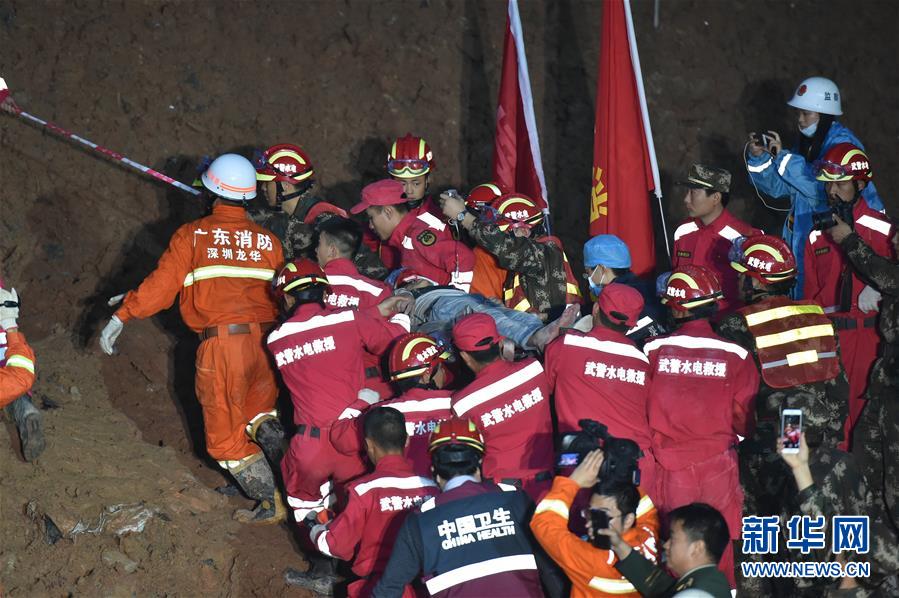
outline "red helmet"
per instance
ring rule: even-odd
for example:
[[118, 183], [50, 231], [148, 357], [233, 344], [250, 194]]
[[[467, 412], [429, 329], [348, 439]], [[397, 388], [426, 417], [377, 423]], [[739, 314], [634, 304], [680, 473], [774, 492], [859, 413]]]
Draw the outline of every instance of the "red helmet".
[[389, 379], [393, 381], [420, 376], [427, 372], [433, 373], [438, 364], [449, 358], [450, 354], [443, 349], [432, 337], [421, 333], [409, 333], [400, 337], [393, 346], [389, 354], [388, 363]]
[[424, 139], [407, 133], [404, 137], [399, 138], [394, 141], [387, 158], [386, 168], [388, 173], [392, 176], [405, 179], [413, 178], [423, 175], [428, 174], [435, 165], [431, 149]]
[[280, 299], [291, 292], [305, 290], [318, 285], [329, 287], [328, 279], [318, 264], [307, 258], [300, 258], [286, 264], [272, 281], [272, 290], [276, 297]]
[[484, 205], [491, 204], [497, 199], [510, 192], [505, 186], [498, 183], [489, 182], [478, 185], [470, 190], [465, 202], [467, 207], [474, 209], [481, 209]]
[[498, 228], [503, 231], [524, 227], [530, 229], [543, 222], [543, 213], [533, 200], [525, 195], [517, 193], [509, 193], [501, 196], [494, 201], [493, 206], [499, 214]]
[[294, 144], [278, 144], [268, 148], [263, 153], [258, 153], [254, 161], [257, 181], [276, 181], [289, 183], [295, 185], [301, 185], [305, 182], [311, 183], [314, 173], [314, 169], [311, 160], [304, 150]]
[[816, 173], [816, 179], [824, 182], [853, 180], [870, 181], [873, 175], [866, 152], [851, 143], [838, 143], [830, 148], [821, 159], [817, 160], [813, 163]]
[[429, 438], [428, 450], [430, 454], [440, 447], [454, 445], [471, 448], [481, 454], [485, 453], [485, 445], [483, 437], [474, 422], [467, 418], [459, 418], [454, 416], [449, 419], [439, 422]]
[[684, 310], [690, 310], [700, 306], [720, 301], [723, 296], [720, 282], [716, 274], [711, 270], [703, 266], [693, 265], [685, 265], [675, 269], [668, 278], [664, 294], [661, 298], [661, 304], [672, 304]]
[[795, 278], [797, 274], [795, 257], [789, 246], [783, 239], [770, 235], [760, 234], [735, 239], [729, 253], [732, 267], [739, 272], [743, 273], [764, 283], [775, 283]]

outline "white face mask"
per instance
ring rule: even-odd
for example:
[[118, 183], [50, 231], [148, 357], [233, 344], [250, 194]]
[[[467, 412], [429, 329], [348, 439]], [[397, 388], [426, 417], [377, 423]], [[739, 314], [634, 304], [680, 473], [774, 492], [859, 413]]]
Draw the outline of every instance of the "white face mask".
[[813, 137], [817, 129], [818, 121], [817, 121], [805, 128], [799, 128], [802, 135], [808, 138]]

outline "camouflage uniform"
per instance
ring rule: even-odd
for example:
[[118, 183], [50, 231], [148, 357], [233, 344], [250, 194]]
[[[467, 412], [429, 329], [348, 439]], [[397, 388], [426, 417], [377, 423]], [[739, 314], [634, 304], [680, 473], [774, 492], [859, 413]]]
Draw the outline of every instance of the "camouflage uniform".
[[520, 278], [522, 289], [530, 307], [527, 311], [537, 314], [545, 321], [555, 319], [570, 301], [568, 292], [569, 282], [566, 270], [566, 258], [560, 241], [550, 237], [542, 241], [528, 237], [516, 237], [510, 232], [503, 232], [496, 226], [476, 221], [469, 230], [469, 234], [473, 241], [496, 257], [498, 266], [509, 271], [505, 289], [511, 288], [510, 280], [518, 274]]
[[[836, 555], [832, 552], [831, 521], [834, 515], [871, 515], [876, 508], [870, 491], [854, 457], [837, 449], [823, 447], [810, 452], [809, 466], [815, 484], [796, 494], [795, 484], [791, 481], [790, 491], [792, 496], [786, 511], [781, 514], [782, 529], [781, 547], [785, 547], [786, 535], [783, 523], [795, 514], [813, 517], [825, 516], [826, 547], [822, 550], [813, 550], [805, 556], [798, 550], [782, 550], [777, 560], [800, 560], [810, 562], [824, 562], [836, 560]], [[871, 516], [871, 548], [868, 554], [844, 552], [846, 562], [871, 562], [871, 578], [858, 578], [859, 588], [848, 590], [837, 590], [838, 580], [831, 578], [796, 578], [797, 595], [818, 598], [824, 590], [824, 596], [845, 596], [862, 597], [878, 595], [876, 585], [883, 580], [884, 575], [894, 572], [897, 566], [897, 548], [890, 530], [877, 522], [878, 518]]]
[[899, 266], [874, 252], [857, 234], [852, 233], [840, 245], [859, 274], [882, 294], [879, 321], [879, 329], [882, 340], [880, 355], [873, 365], [866, 396], [867, 402], [855, 432], [854, 450], [866, 477], [873, 489], [876, 499], [883, 502], [885, 512], [894, 528], [899, 524]]
[[[810, 445], [820, 446], [820, 451], [834, 449], [843, 437], [842, 426], [847, 415], [849, 385], [841, 365], [839, 375], [827, 380], [785, 388], [772, 388], [761, 378], [756, 401], [757, 424], [753, 436], [744, 440], [738, 447], [741, 484], [744, 492], [744, 515], [783, 515], [787, 496], [792, 492], [793, 479], [790, 470], [776, 451], [782, 408], [802, 409], [806, 435]], [[758, 365], [758, 356], [755, 341], [742, 314], [734, 313], [723, 319], [716, 330], [723, 337], [736, 343], [752, 352]], [[745, 578], [737, 574], [738, 593], [750, 596], [777, 595], [771, 585], [779, 586], [785, 581], [759, 578]], [[755, 559], [760, 561], [763, 555], [743, 555], [737, 550], [737, 561]]]
[[[247, 213], [251, 220], [269, 230], [281, 240], [284, 251], [285, 259], [289, 261], [298, 257], [309, 257], [314, 260], [314, 243], [316, 234], [315, 225], [319, 224], [329, 218], [338, 216], [330, 212], [322, 212], [316, 219], [313, 225], [303, 222], [296, 212], [290, 215], [280, 210], [274, 210], [266, 208], [250, 209]], [[359, 272], [365, 276], [379, 280], [383, 280], [389, 273], [378, 256], [362, 243], [353, 260]]]

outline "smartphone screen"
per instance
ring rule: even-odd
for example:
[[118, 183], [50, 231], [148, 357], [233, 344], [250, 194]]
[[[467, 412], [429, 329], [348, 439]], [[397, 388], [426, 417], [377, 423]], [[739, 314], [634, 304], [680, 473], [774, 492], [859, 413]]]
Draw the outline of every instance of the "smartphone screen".
[[781, 437], [783, 441], [783, 452], [788, 453], [798, 453], [799, 449], [801, 433], [802, 433], [802, 411], [797, 409], [786, 409], [782, 412], [781, 433]]
[[579, 464], [579, 453], [561, 453], [558, 458], [557, 465], [559, 467], [573, 467]]
[[601, 509], [590, 509], [589, 512], [593, 536], [592, 541], [593, 546], [597, 548], [606, 550], [610, 549], [610, 537], [595, 533], [596, 530], [607, 529], [609, 526], [609, 517], [607, 512]]

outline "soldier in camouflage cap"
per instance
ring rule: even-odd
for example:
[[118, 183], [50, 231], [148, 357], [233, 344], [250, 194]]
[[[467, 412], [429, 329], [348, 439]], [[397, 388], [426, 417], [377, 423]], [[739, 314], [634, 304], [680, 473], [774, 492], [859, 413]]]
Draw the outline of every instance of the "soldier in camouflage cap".
[[691, 188], [698, 188], [725, 193], [729, 193], [732, 177], [730, 172], [724, 169], [717, 168], [696, 163], [691, 165], [686, 180], [678, 182], [679, 185]]
[[[899, 265], [879, 255], [841, 219], [837, 225], [826, 231], [841, 247], [858, 273], [883, 295], [880, 306], [879, 329], [882, 341], [879, 355], [871, 371], [866, 397], [867, 401], [856, 429], [853, 449], [861, 464], [866, 477], [872, 485], [876, 499], [883, 502], [888, 520], [895, 530], [899, 523]], [[899, 232], [891, 238], [895, 249], [899, 254]]]

